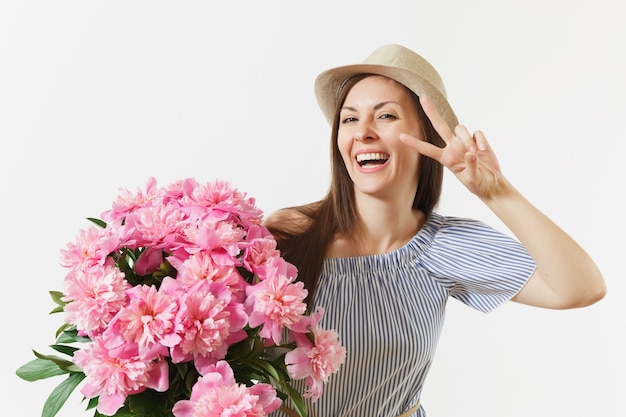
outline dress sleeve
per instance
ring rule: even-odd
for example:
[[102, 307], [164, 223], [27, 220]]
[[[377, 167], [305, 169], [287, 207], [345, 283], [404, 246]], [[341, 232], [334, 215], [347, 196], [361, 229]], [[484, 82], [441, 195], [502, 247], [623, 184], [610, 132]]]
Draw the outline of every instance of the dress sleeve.
[[516, 295], [526, 283], [535, 269], [535, 263], [525, 248], [516, 240], [494, 229], [478, 220], [452, 217], [445, 217], [441, 226], [437, 232], [430, 248], [422, 259], [423, 266], [449, 291], [449, 295], [467, 305], [485, 313], [491, 311]]

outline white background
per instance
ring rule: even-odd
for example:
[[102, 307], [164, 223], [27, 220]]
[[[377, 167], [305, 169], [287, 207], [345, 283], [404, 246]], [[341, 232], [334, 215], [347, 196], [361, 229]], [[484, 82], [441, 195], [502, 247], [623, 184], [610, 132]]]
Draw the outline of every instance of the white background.
[[[624, 295], [625, 223], [624, 178], [626, 31], [619, 0], [435, 1], [202, 1], [12, 1], [0, 5], [0, 228], [3, 282], [1, 364], [3, 415], [38, 416], [47, 395], [60, 379], [28, 383], [14, 376], [18, 366], [32, 359], [31, 348], [47, 353], [62, 316], [48, 316], [53, 304], [46, 291], [62, 289], [63, 272], [59, 264], [59, 250], [89, 223], [84, 219], [108, 209], [119, 188], [142, 188], [150, 175], [162, 185], [189, 176], [204, 182], [221, 177], [255, 198], [265, 212], [318, 199], [326, 193], [329, 178], [328, 127], [315, 101], [312, 85], [316, 74], [330, 67], [359, 62], [382, 43], [401, 43], [428, 58], [443, 76], [451, 102], [463, 124], [486, 132], [509, 179], [532, 201], [581, 243], [603, 271], [610, 291], [604, 300], [590, 308], [568, 311], [541, 310], [510, 303], [486, 316], [451, 300], [446, 327], [421, 401], [431, 417], [544, 417], [624, 417], [625, 330]], [[440, 209], [441, 213], [476, 217], [502, 229], [491, 213], [448, 176]], [[58, 416], [88, 416], [75, 395]]]

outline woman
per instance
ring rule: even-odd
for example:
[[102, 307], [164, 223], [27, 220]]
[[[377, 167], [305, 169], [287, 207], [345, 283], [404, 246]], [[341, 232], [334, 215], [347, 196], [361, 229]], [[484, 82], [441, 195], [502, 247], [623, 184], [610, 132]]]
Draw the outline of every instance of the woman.
[[[324, 395], [316, 402], [308, 404], [310, 417], [426, 416], [420, 400], [423, 383], [430, 366], [443, 323], [446, 302], [450, 296], [480, 311], [489, 312], [508, 300], [549, 309], [567, 309], [588, 306], [605, 297], [605, 282], [593, 261], [578, 244], [522, 196], [505, 178], [483, 132], [470, 133], [457, 119], [446, 98], [445, 88], [436, 70], [420, 56], [399, 45], [385, 45], [374, 52], [363, 64], [335, 68], [322, 73], [315, 82], [316, 93], [321, 109], [331, 124], [332, 182], [327, 196], [319, 202], [276, 211], [265, 222], [277, 239], [283, 256], [298, 267], [300, 278], [309, 290], [309, 306], [324, 306], [323, 327], [336, 329], [347, 351], [346, 362], [325, 387]], [[516, 240], [476, 220], [442, 216], [434, 211], [441, 193], [443, 167], [449, 168], [467, 189], [483, 201], [515, 235]]]

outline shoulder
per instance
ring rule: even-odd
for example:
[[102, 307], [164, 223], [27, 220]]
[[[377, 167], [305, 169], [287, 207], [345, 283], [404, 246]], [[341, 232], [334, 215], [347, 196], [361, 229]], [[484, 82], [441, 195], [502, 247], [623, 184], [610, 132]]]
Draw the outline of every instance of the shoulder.
[[431, 259], [439, 259], [435, 262], [448, 262], [452, 257], [459, 262], [473, 264], [486, 263], [492, 267], [491, 262], [503, 262], [503, 266], [515, 262], [530, 263], [531, 259], [526, 249], [514, 236], [494, 228], [481, 220], [469, 218], [445, 216], [435, 216], [425, 230], [423, 239], [428, 241], [429, 250], [424, 254]]
[[419, 236], [429, 241], [432, 248], [436, 248], [435, 252], [443, 251], [447, 253], [459, 251], [466, 253], [480, 253], [484, 251], [501, 251], [510, 248], [517, 250], [520, 245], [519, 241], [511, 235], [505, 232], [496, 229], [481, 220], [471, 218], [450, 216], [445, 216], [437, 214], [431, 214], [422, 232]]
[[502, 234], [481, 220], [471, 218], [450, 216], [446, 216], [432, 213], [428, 220], [431, 225], [434, 225], [437, 230], [438, 234], [444, 235], [460, 235], [468, 237], [479, 236], [484, 233], [498, 235]]

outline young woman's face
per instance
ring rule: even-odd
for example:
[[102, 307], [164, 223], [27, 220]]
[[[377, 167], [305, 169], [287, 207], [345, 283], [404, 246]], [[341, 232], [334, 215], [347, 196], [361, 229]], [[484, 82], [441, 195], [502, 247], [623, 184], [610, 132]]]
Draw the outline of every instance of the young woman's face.
[[388, 78], [380, 76], [370, 76], [356, 83], [347, 95], [339, 114], [338, 147], [348, 172], [355, 185], [355, 191], [377, 196], [382, 198], [400, 193], [408, 196], [412, 199], [417, 189], [419, 156], [417, 152], [399, 140], [400, 134], [405, 133], [419, 138], [423, 137], [416, 106], [404, 86]]

